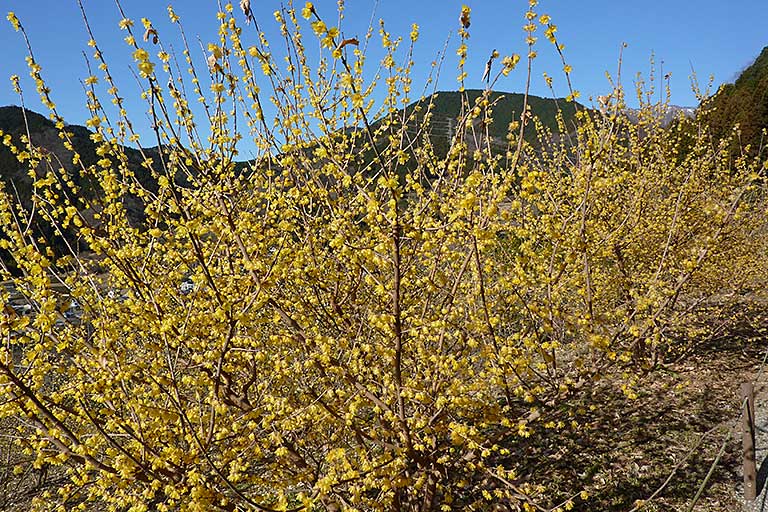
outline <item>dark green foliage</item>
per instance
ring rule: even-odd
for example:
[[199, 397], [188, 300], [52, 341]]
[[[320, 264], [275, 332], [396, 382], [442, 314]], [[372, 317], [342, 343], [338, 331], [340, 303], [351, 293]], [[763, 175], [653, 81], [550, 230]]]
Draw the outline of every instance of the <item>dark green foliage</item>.
[[[475, 89], [462, 92], [439, 92], [405, 107], [404, 112], [414, 130], [422, 126], [424, 117], [429, 110], [431, 116], [427, 129], [439, 156], [444, 154], [449, 144], [448, 138], [456, 133], [459, 119], [475, 106], [486, 91]], [[488, 98], [490, 123], [487, 128], [487, 134], [497, 146], [505, 146], [510, 123], [520, 120], [524, 103], [524, 94], [490, 91]], [[584, 108], [562, 98], [556, 99], [543, 98], [529, 95], [528, 104], [531, 113], [539, 119], [544, 126], [554, 133], [558, 133], [557, 112], [561, 110], [566, 127], [571, 126], [577, 108]], [[527, 130], [526, 140], [535, 144], [536, 140], [535, 130]], [[399, 119], [403, 117], [401, 110], [394, 117]]]
[[[21, 140], [22, 136], [29, 135], [36, 146], [44, 147], [51, 153], [54, 167], [63, 167], [70, 175], [76, 186], [81, 187], [80, 193], [87, 198], [94, 198], [95, 192], [88, 184], [83, 182], [79, 167], [74, 165], [72, 161], [73, 153], [65, 148], [64, 141], [59, 137], [59, 133], [52, 121], [30, 110], [23, 111], [19, 106], [0, 107], [0, 129], [5, 135], [10, 135], [15, 146], [22, 150], [25, 146]], [[0, 148], [0, 176], [5, 186], [11, 190], [15, 187], [23, 204], [28, 205], [32, 194], [32, 182], [27, 165], [20, 163], [8, 147], [3, 144]], [[85, 166], [93, 164], [97, 161], [94, 144], [90, 139], [91, 132], [83, 126], [69, 125], [64, 128], [69, 133], [74, 148], [80, 155]]]
[[[11, 136], [16, 148], [23, 149], [25, 145], [21, 141], [20, 137], [29, 133], [34, 145], [45, 148], [53, 155], [53, 167], [63, 167], [70, 175], [72, 180], [79, 189], [78, 193], [82, 198], [93, 199], [100, 197], [99, 191], [81, 174], [80, 165], [75, 165], [72, 160], [73, 152], [67, 149], [53, 122], [41, 115], [29, 110], [23, 111], [19, 106], [0, 107], [0, 130]], [[23, 204], [28, 205], [32, 192], [32, 180], [28, 173], [28, 167], [20, 163], [9, 149], [4, 144], [0, 148], [0, 177], [7, 187], [15, 186]], [[87, 167], [95, 164], [100, 159], [96, 154], [96, 145], [91, 138], [93, 132], [84, 126], [76, 125], [66, 125], [65, 130], [69, 135], [74, 150], [80, 155], [82, 164]], [[144, 158], [139, 150], [125, 146], [124, 150], [128, 160], [128, 167], [145, 187], [151, 190], [157, 190], [157, 183], [151, 172], [142, 165]], [[145, 155], [159, 161], [157, 147], [144, 150]], [[137, 210], [131, 213], [137, 219], [143, 214]]]
[[765, 47], [754, 63], [744, 70], [734, 84], [725, 84], [712, 99], [705, 104], [705, 119], [709, 125], [716, 140], [721, 140], [729, 136], [734, 125], [739, 125], [740, 136], [732, 143], [732, 152], [735, 156], [745, 153], [752, 157], [757, 155], [766, 156], [768, 152], [765, 148], [768, 142], [762, 132], [768, 127], [768, 47]]
[[[0, 128], [7, 133], [21, 133], [25, 132], [23, 114], [21, 107], [13, 106], [0, 107]], [[54, 128], [54, 123], [43, 116], [30, 110], [25, 110], [30, 132], [38, 132], [46, 129], [50, 129]]]
[[[21, 151], [27, 146], [21, 138], [29, 136], [35, 146], [45, 148], [51, 158], [50, 166], [57, 175], [61, 175], [61, 168], [65, 170], [77, 188], [76, 194], [82, 207], [87, 200], [98, 204], [101, 195], [99, 190], [81, 171], [81, 165], [74, 164], [72, 151], [66, 148], [65, 141], [52, 121], [37, 113], [14, 106], [0, 107], [0, 126], [3, 136], [10, 136], [13, 145]], [[33, 180], [27, 162], [21, 163], [10, 149], [3, 143], [0, 147], [0, 177], [3, 187], [13, 195], [17, 195], [19, 201], [25, 208], [30, 209], [33, 203]], [[64, 129], [75, 151], [80, 155], [82, 165], [88, 167], [94, 165], [99, 159], [96, 153], [96, 145], [91, 138], [92, 132], [84, 126], [66, 125]], [[51, 246], [58, 250], [63, 250], [65, 241], [77, 248], [79, 241], [70, 233], [64, 233], [64, 239], [45, 223], [38, 223], [36, 218], [32, 225], [31, 236], [48, 240]], [[131, 148], [125, 148], [129, 168], [143, 185], [152, 190], [156, 190], [157, 184], [150, 171], [141, 165], [144, 159], [138, 150]], [[144, 215], [143, 208], [136, 198], [128, 197], [125, 205], [130, 219], [137, 224], [141, 222]], [[144, 151], [146, 155], [158, 161], [156, 148]], [[46, 172], [42, 164], [36, 171], [38, 177], [42, 177]], [[0, 253], [0, 259], [11, 265], [5, 254]]]
[[[489, 136], [504, 139], [507, 135], [510, 123], [520, 119], [524, 102], [524, 94], [491, 91], [488, 99], [492, 106], [492, 121], [488, 128]], [[460, 116], [464, 105], [474, 106], [478, 98], [482, 96], [485, 91], [475, 89], [462, 92], [439, 92], [407, 108], [411, 109], [415, 105], [425, 107], [432, 101], [432, 110], [434, 118], [455, 119]], [[576, 113], [577, 105], [573, 102], [567, 102], [564, 98], [552, 99], [529, 95], [528, 104], [533, 114], [538, 117], [542, 124], [553, 132], [558, 132], [556, 116], [558, 109], [562, 110], [564, 120], [568, 126]]]
[[[428, 137], [437, 157], [444, 158], [453, 140], [458, 136], [464, 139], [471, 147], [476, 144], [489, 145], [493, 154], [505, 155], [509, 147], [510, 124], [520, 120], [524, 105], [525, 94], [488, 91], [487, 96], [487, 107], [480, 105], [487, 91], [475, 89], [463, 91], [437, 92], [373, 123], [372, 130], [378, 134], [377, 145], [382, 147], [387, 144], [386, 133], [397, 131], [404, 120], [408, 126], [407, 134], [411, 137]], [[560, 133], [557, 115], [561, 112], [566, 131], [570, 132], [577, 109], [584, 109], [582, 105], [562, 99], [549, 99], [529, 95], [527, 104], [530, 114], [538, 119], [541, 124], [553, 134]], [[539, 146], [537, 132], [530, 124], [525, 133], [525, 139], [535, 147]], [[477, 106], [481, 108], [479, 115], [468, 116], [470, 110]], [[370, 161], [373, 157], [373, 151], [363, 155], [363, 161]], [[475, 120], [470, 128], [463, 122], [470, 116]], [[404, 167], [412, 168], [417, 162], [409, 160]], [[486, 127], [483, 119], [489, 119]], [[487, 108], [487, 115], [483, 112]]]

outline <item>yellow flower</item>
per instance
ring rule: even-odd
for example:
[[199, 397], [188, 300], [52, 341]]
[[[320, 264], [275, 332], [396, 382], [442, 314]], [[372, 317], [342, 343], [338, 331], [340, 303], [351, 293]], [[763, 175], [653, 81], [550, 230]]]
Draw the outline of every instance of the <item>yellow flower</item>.
[[471, 24], [470, 15], [472, 10], [466, 5], [462, 5], [461, 12], [459, 20], [461, 25], [465, 29], [469, 28]]
[[327, 29], [326, 25], [325, 24], [322, 20], [318, 20], [316, 21], [311, 23], [312, 28], [316, 35], [318, 36], [322, 36], [326, 33]]
[[302, 10], [302, 16], [306, 19], [308, 19], [313, 15], [317, 16], [314, 6], [312, 2], [306, 2], [305, 6]]
[[170, 21], [174, 23], [177, 23], [180, 19], [178, 15], [177, 16], [173, 9], [170, 5], [167, 8], [168, 13]]
[[219, 59], [221, 58], [223, 54], [222, 49], [218, 46], [212, 43], [208, 43], [208, 51], [212, 54], [215, 59]]
[[125, 30], [133, 26], [133, 21], [127, 18], [124, 18], [119, 21], [118, 25], [121, 30]]
[[141, 48], [137, 48], [133, 53], [133, 57], [135, 61], [145, 61], [149, 59], [149, 55], [147, 51]]
[[519, 54], [515, 54], [511, 56], [505, 56], [502, 61], [503, 67], [502, 73], [506, 76], [514, 69], [519, 62], [520, 58]]
[[551, 43], [555, 44], [556, 40], [555, 39], [555, 33], [557, 30], [557, 26], [555, 25], [550, 24], [545, 32], [545, 35]]
[[153, 74], [154, 68], [154, 64], [148, 61], [143, 61], [138, 64], [138, 68], [142, 77], [147, 78]]
[[20, 31], [20, 23], [14, 12], [9, 12], [7, 15], [7, 19], [12, 25], [16, 31]]
[[410, 38], [412, 42], [414, 42], [418, 39], [419, 35], [419, 27], [418, 25], [414, 23], [411, 28]]

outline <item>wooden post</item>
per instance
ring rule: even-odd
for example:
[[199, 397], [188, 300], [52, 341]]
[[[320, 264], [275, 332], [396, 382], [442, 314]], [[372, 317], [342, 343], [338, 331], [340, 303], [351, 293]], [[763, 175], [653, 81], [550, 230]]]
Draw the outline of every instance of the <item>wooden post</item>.
[[753, 501], [756, 497], [756, 478], [755, 441], [754, 392], [752, 383], [742, 383], [741, 388], [742, 405], [744, 403], [744, 409], [742, 415], [743, 462], [744, 496], [746, 500]]

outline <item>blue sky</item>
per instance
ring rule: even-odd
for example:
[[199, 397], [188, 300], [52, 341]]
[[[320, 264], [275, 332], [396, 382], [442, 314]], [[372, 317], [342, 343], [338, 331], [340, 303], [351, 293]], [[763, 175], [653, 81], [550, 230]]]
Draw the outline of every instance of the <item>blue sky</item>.
[[[687, 106], [697, 104], [690, 87], [691, 69], [695, 70], [701, 83], [706, 84], [712, 75], [715, 86], [732, 81], [768, 44], [765, 22], [768, 17], [767, 0], [701, 0], [635, 1], [585, 0], [542, 0], [535, 11], [552, 16], [568, 62], [573, 67], [573, 86], [581, 92], [581, 102], [611, 90], [604, 73], [615, 74], [620, 46], [626, 41], [622, 74], [625, 87], [633, 90], [636, 73], [649, 74], [651, 55], [655, 55], [657, 73], [671, 73], [672, 103]], [[455, 90], [458, 16], [463, 2], [472, 7], [472, 18], [467, 87], [480, 89], [484, 64], [494, 47], [503, 55], [525, 52], [522, 28], [527, 1], [467, 0], [462, 1], [346, 0], [347, 15], [341, 28], [345, 36], [364, 36], [373, 12], [376, 20], [383, 17], [390, 31], [407, 39], [412, 22], [421, 25], [421, 40], [417, 43], [415, 85], [422, 83], [433, 60], [450, 36], [447, 55], [438, 90]], [[28, 31], [36, 56], [61, 113], [68, 122], [82, 124], [87, 117], [80, 79], [88, 76], [82, 51], [91, 53], [76, 0], [7, 0], [2, 3], [6, 11], [14, 11]], [[83, 0], [95, 34], [121, 86], [122, 95], [130, 99], [140, 91], [129, 71], [134, 64], [117, 23], [121, 19], [113, 0]], [[13, 74], [21, 75], [29, 109], [44, 111], [27, 76], [24, 57], [27, 53], [20, 35], [4, 19], [0, 26], [0, 44], [4, 50], [0, 73], [0, 105], [19, 104], [8, 77]], [[216, 0], [187, 0], [172, 2], [195, 46], [197, 35], [204, 44], [216, 40]], [[568, 93], [560, 71], [559, 57], [540, 33], [539, 54], [533, 76], [532, 93], [551, 96], [541, 77], [544, 70], [555, 78], [555, 92], [562, 97]], [[140, 17], [151, 18], [163, 37], [177, 33], [169, 24], [166, 9], [168, 2], [155, 0], [121, 0], [126, 13], [140, 25]], [[272, 0], [252, 0], [253, 11], [270, 38], [277, 35], [272, 13], [281, 4]], [[525, 76], [520, 68], [498, 83], [495, 90], [521, 92]], [[315, 0], [320, 15], [334, 12], [336, 0]], [[382, 45], [374, 39], [369, 62], [373, 65]], [[139, 115], [145, 110], [137, 100], [128, 104]], [[202, 51], [195, 56], [203, 64]]]

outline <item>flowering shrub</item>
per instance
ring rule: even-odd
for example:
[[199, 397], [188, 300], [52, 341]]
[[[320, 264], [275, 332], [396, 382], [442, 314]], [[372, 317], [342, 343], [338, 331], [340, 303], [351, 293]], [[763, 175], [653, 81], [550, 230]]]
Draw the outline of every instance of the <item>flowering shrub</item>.
[[[387, 51], [373, 83], [364, 79], [365, 53], [310, 2], [298, 13], [291, 7], [274, 12], [288, 49], [284, 65], [261, 34], [243, 33], [231, 4], [219, 13], [221, 40], [210, 44], [204, 67], [184, 51], [190, 74], [178, 73], [158, 31], [143, 19], [144, 37], [136, 37], [132, 20], [123, 18], [153, 124], [156, 149], [142, 149], [145, 176], [141, 180], [129, 163], [123, 143], [140, 143], [97, 42], [91, 40], [102, 76], [85, 79], [98, 162], [76, 165], [98, 193], [88, 200], [46, 151], [27, 140], [16, 152], [33, 169], [35, 206], [24, 208], [8, 190], [0, 196], [3, 246], [17, 268], [3, 277], [34, 306], [33, 316], [4, 315], [5, 344], [0, 361], [1, 416], [20, 419], [21, 445], [38, 465], [62, 466], [71, 482], [36, 503], [42, 509], [98, 506], [104, 510], [423, 510], [480, 508], [493, 501], [514, 510], [549, 506], [546, 480], [531, 479], [522, 446], [536, 436], [578, 435], [579, 423], [559, 413], [596, 378], [614, 378], [631, 400], [637, 375], [687, 343], [699, 309], [765, 283], [764, 208], [758, 160], [730, 161], [707, 137], [706, 127], [662, 129], [660, 112], [645, 104], [637, 124], [625, 118], [621, 89], [602, 99], [602, 111], [580, 109], [575, 130], [561, 122], [559, 134], [550, 133], [527, 111], [510, 128], [506, 151], [497, 151], [481, 133], [494, 113], [488, 93], [465, 107], [445, 155], [437, 155], [428, 134], [429, 110], [420, 114], [416, 136], [398, 108], [410, 102], [415, 25], [401, 65], [399, 44], [382, 26], [379, 35]], [[88, 245], [87, 252], [60, 253], [24, 228], [33, 215]], [[529, 77], [539, 24], [561, 52], [550, 17], [536, 15], [531, 1], [525, 28]], [[68, 136], [33, 56], [29, 67], [65, 141]], [[460, 16], [462, 89], [471, 10], [465, 6]], [[304, 44], [307, 26], [321, 44], [320, 61], [310, 66]], [[120, 117], [111, 119], [94, 90], [104, 80]], [[247, 137], [257, 146], [257, 158], [237, 164], [238, 144]], [[382, 81], [388, 91], [380, 111], [373, 111], [374, 82]], [[522, 59], [503, 56], [500, 74], [507, 75]], [[589, 496], [585, 489], [575, 488], [564, 509]], [[197, 100], [205, 108], [204, 128], [190, 105]], [[77, 302], [78, 314], [64, 315], [62, 302]], [[525, 130], [537, 130], [539, 144], [527, 143]], [[140, 204], [141, 220], [133, 218], [127, 204]], [[267, 120], [266, 102], [275, 106], [275, 120]], [[248, 2], [240, 8], [252, 22]]]

